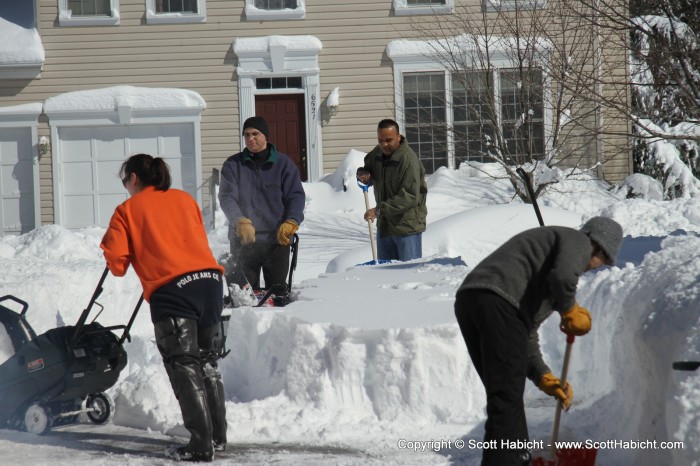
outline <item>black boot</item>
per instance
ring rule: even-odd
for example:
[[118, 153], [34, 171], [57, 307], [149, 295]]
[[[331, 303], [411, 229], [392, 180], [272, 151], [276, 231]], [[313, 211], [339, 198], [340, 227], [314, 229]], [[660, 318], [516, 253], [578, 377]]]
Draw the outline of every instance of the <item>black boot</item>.
[[189, 461], [209, 461], [213, 460], [212, 423], [201, 366], [200, 352], [197, 335], [197, 323], [191, 319], [176, 317], [169, 317], [159, 321], [155, 325], [156, 341], [167, 369], [171, 384], [181, 409], [184, 425], [191, 435], [190, 441], [186, 446], [178, 448], [175, 455], [177, 459]]
[[207, 362], [204, 368], [204, 380], [213, 431], [212, 432], [214, 451], [221, 451], [225, 450], [227, 439], [227, 432], [226, 413], [224, 393], [224, 388], [221, 376], [215, 362], [214, 364]]
[[218, 360], [226, 355], [225, 348], [225, 342], [226, 334], [225, 327], [228, 323], [227, 321], [218, 323], [210, 327], [199, 329], [199, 336], [202, 362], [204, 363], [203, 374], [208, 403], [213, 430], [213, 443], [215, 452], [225, 450], [227, 439], [227, 430], [224, 388], [220, 373], [218, 369]]

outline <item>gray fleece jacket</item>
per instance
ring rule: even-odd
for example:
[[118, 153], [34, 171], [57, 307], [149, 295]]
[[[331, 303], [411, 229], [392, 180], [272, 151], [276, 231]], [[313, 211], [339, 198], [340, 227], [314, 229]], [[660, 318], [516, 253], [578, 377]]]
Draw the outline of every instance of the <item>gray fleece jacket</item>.
[[538, 329], [542, 322], [556, 310], [562, 312], [568, 311], [575, 303], [575, 295], [579, 277], [585, 270], [592, 253], [592, 244], [588, 236], [572, 228], [556, 226], [549, 226], [527, 230], [514, 236], [476, 266], [465, 278], [457, 293], [467, 289], [487, 289], [497, 294], [513, 305], [526, 324], [530, 333], [528, 345], [528, 356], [529, 360], [528, 377], [537, 385], [542, 375], [551, 371], [543, 360], [539, 346]]

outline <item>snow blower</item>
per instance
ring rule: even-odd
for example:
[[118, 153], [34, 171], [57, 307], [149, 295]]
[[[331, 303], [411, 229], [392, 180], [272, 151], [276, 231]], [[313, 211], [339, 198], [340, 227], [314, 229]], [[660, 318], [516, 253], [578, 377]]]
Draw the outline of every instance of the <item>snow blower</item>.
[[[106, 267], [87, 307], [83, 310], [76, 325], [54, 328], [38, 336], [26, 320], [28, 303], [12, 295], [0, 296], [0, 324], [4, 325], [5, 349], [9, 348], [15, 352], [0, 365], [0, 428], [10, 428], [40, 434], [47, 432], [51, 427], [77, 423], [81, 414], [85, 413], [88, 419], [96, 424], [105, 424], [114, 414], [114, 404], [110, 396], [103, 392], [115, 384], [128, 359], [123, 344], [126, 339], [130, 340], [130, 330], [143, 300], [142, 295], [132, 314], [128, 324], [104, 327], [95, 321], [99, 314], [90, 323], [86, 323], [93, 306], [99, 306], [101, 312], [103, 306], [96, 302], [108, 272]], [[11, 301], [22, 308], [19, 314], [2, 304]], [[117, 337], [113, 330], [123, 330], [121, 337]]]
[[[558, 437], [559, 427], [563, 403], [558, 400], [556, 409], [548, 458], [540, 456], [534, 457], [532, 461], [533, 466], [594, 466], [597, 450], [589, 448], [557, 448], [556, 444]], [[538, 205], [530, 177], [521, 166], [516, 171], [523, 180], [531, 202], [535, 211], [540, 226], [544, 226], [544, 222]], [[566, 347], [562, 371], [560, 381], [562, 386], [566, 387], [566, 381], [571, 353], [575, 336], [567, 333]]]
[[289, 295], [292, 289], [294, 272], [297, 266], [298, 259], [299, 237], [295, 232], [291, 238], [290, 249], [291, 256], [286, 290], [273, 287], [266, 289], [254, 289], [250, 282], [238, 265], [235, 257], [230, 252], [226, 252], [219, 257], [218, 263], [224, 268], [225, 287], [224, 308], [248, 306], [257, 307], [283, 307], [289, 303]]

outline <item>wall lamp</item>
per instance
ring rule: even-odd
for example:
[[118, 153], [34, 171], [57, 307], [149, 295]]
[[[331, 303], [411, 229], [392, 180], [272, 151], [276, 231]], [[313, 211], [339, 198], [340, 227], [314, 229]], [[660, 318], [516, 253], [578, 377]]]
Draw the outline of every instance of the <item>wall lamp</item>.
[[38, 147], [39, 155], [43, 156], [47, 154], [49, 150], [50, 141], [48, 140], [50, 139], [45, 136], [41, 136], [39, 139], [38, 143]]
[[339, 87], [335, 87], [329, 94], [327, 98], [326, 103], [330, 116], [334, 116], [337, 114], [339, 103]]

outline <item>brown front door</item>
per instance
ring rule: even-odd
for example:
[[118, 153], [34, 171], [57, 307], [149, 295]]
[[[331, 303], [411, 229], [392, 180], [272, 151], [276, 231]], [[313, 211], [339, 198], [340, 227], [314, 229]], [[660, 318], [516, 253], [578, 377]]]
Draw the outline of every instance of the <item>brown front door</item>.
[[304, 94], [284, 94], [282, 95], [259, 95], [255, 97], [255, 108], [256, 116], [262, 116], [267, 121], [270, 132], [269, 141], [274, 144], [277, 150], [288, 155], [299, 169], [302, 181], [307, 181], [307, 163], [306, 134], [304, 108]]

